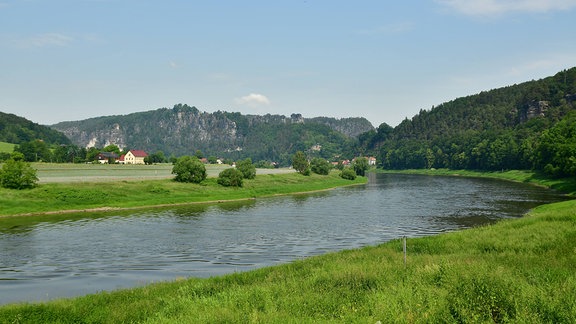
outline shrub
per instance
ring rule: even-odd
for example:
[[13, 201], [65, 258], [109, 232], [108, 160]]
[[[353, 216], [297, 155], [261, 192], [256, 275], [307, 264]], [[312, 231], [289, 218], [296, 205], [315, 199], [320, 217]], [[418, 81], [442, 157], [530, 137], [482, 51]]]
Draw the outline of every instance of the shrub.
[[27, 189], [35, 187], [38, 180], [36, 170], [31, 167], [30, 163], [24, 162], [24, 154], [16, 152], [11, 155], [11, 158], [6, 161], [0, 170], [0, 186], [9, 189]]
[[184, 182], [199, 183], [206, 179], [207, 175], [206, 169], [204, 165], [198, 158], [189, 156], [184, 156], [176, 160], [171, 173], [176, 175], [175, 180], [179, 182]]
[[230, 186], [238, 187], [242, 187], [243, 183], [243, 175], [241, 171], [235, 168], [229, 168], [220, 172], [217, 182], [219, 184], [223, 186], [229, 187]]
[[356, 176], [356, 172], [350, 168], [346, 168], [341, 171], [340, 176], [341, 178], [349, 180], [355, 180], [357, 175]]
[[240, 171], [245, 179], [254, 179], [256, 176], [256, 169], [252, 162], [251, 158], [247, 158], [247, 159], [239, 161], [236, 164], [236, 169]]
[[327, 160], [320, 158], [314, 158], [310, 163], [311, 171], [317, 174], [323, 175], [327, 175], [329, 174], [332, 167], [332, 166]]
[[304, 175], [310, 175], [310, 172], [309, 163], [305, 154], [301, 151], [297, 151], [292, 157], [292, 165], [295, 170]]

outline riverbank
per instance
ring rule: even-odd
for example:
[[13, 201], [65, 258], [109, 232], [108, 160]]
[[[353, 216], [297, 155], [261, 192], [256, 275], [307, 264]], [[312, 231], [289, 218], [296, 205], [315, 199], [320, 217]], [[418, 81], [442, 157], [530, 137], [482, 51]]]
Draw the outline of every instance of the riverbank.
[[570, 196], [576, 196], [576, 178], [564, 178], [554, 179], [547, 177], [543, 174], [530, 171], [522, 170], [492, 171], [479, 171], [461, 170], [439, 169], [422, 169], [400, 170], [385, 170], [379, 169], [375, 172], [386, 173], [391, 173], [412, 174], [436, 176], [459, 176], [472, 177], [491, 178], [518, 182], [541, 186], [562, 192]]
[[122, 209], [148, 208], [158, 206], [204, 203], [261, 198], [277, 195], [302, 193], [329, 189], [348, 185], [365, 184], [368, 178], [360, 177], [352, 181], [340, 178], [337, 171], [327, 176], [316, 175], [304, 176], [294, 172], [273, 174], [259, 174], [255, 179], [245, 180], [242, 188], [223, 187], [217, 183], [217, 178], [213, 177], [208, 178], [200, 184], [179, 183], [170, 179], [152, 180], [126, 180], [104, 181], [64, 182], [42, 183], [36, 188], [28, 190], [12, 190], [0, 188], [0, 217], [92, 211], [102, 211]]
[[166, 323], [171, 322], [383, 322], [554, 322], [567, 323], [576, 321], [576, 304], [573, 299], [576, 292], [576, 273], [572, 270], [576, 260], [576, 200], [538, 207], [522, 219], [506, 220], [493, 225], [428, 237], [407, 240], [407, 261], [405, 265], [401, 239], [377, 246], [322, 255], [278, 266], [206, 279], [193, 278], [154, 284], [139, 288], [100, 293], [77, 298], [34, 304], [7, 305], [0, 308], [0, 323], [95, 322], [109, 323], [126, 322]]

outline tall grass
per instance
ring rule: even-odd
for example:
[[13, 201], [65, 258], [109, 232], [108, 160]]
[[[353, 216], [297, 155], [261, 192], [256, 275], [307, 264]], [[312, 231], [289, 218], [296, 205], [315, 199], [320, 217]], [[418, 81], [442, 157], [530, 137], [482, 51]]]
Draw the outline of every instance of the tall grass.
[[85, 322], [111, 323], [132, 322], [157, 323], [198, 323], [295, 322], [412, 323], [424, 322], [471, 323], [510, 322], [529, 323], [576, 323], [576, 271], [576, 201], [567, 201], [537, 208], [525, 218], [503, 221], [494, 225], [434, 236], [407, 240], [408, 262], [404, 265], [401, 240], [392, 241], [378, 246], [327, 254], [273, 267], [206, 279], [188, 279], [136, 288], [38, 304], [9, 305], [0, 308], [0, 323], [68, 323]]

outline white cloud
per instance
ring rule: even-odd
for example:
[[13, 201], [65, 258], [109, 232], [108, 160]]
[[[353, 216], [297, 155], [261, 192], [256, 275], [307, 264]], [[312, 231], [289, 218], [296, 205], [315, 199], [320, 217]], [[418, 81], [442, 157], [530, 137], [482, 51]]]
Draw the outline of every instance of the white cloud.
[[436, 2], [450, 9], [463, 14], [473, 16], [483, 16], [500, 15], [517, 12], [545, 13], [552, 11], [558, 11], [569, 10], [576, 7], [576, 0], [436, 0]]
[[257, 94], [253, 93], [239, 98], [234, 99], [236, 103], [242, 105], [255, 106], [264, 105], [268, 105], [270, 104], [270, 100], [265, 96], [261, 94]]
[[18, 40], [17, 42], [20, 46], [25, 47], [39, 47], [62, 46], [66, 46], [72, 42], [74, 38], [63, 34], [55, 33], [46, 33], [27, 38]]

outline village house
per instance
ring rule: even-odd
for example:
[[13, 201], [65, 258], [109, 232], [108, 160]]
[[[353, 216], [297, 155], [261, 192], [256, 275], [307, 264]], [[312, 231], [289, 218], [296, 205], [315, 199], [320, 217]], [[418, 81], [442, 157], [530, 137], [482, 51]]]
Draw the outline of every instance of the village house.
[[116, 153], [112, 152], [100, 152], [97, 157], [97, 159], [100, 164], [115, 163], [119, 157]]
[[145, 164], [144, 159], [144, 158], [148, 156], [148, 155], [145, 151], [139, 150], [129, 150], [123, 157], [124, 164]]
[[376, 163], [377, 161], [375, 157], [368, 157], [368, 165], [371, 166], [376, 166]]

